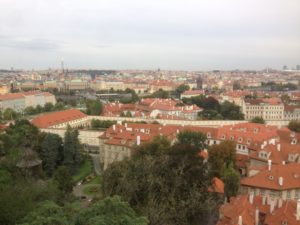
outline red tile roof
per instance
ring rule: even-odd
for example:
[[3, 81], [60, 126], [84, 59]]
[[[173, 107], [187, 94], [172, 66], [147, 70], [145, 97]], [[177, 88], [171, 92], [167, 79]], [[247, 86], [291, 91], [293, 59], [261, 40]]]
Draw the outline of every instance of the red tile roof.
[[54, 112], [40, 116], [39, 116], [35, 118], [31, 121], [34, 125], [40, 128], [47, 128], [51, 126], [57, 125], [59, 124], [68, 122], [86, 117], [86, 115], [79, 110], [75, 109], [69, 109], [62, 111]]

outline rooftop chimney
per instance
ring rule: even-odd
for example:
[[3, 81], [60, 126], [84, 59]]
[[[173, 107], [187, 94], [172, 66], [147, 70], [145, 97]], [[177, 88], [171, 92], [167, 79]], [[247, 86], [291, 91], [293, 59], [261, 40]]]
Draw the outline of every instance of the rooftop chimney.
[[281, 149], [281, 144], [277, 144], [277, 150], [280, 151]]
[[140, 137], [141, 136], [137, 136], [136, 139], [136, 143], [138, 147], [140, 144], [140, 140], [141, 142]]
[[297, 221], [300, 220], [300, 199], [297, 200], [296, 214], [296, 219]]
[[114, 123], [113, 128], [114, 132], [116, 129], [116, 125]]
[[249, 196], [249, 203], [252, 204], [253, 204], [254, 194], [252, 191]]
[[278, 180], [280, 186], [283, 186], [283, 177], [279, 177]]
[[239, 216], [238, 221], [238, 225], [243, 225], [242, 216]]
[[283, 200], [280, 198], [279, 197], [278, 204], [278, 208], [281, 208], [283, 203]]
[[272, 161], [273, 160], [268, 160], [268, 171], [271, 171]]
[[125, 127], [127, 128], [127, 123], [125, 123]]
[[285, 165], [287, 163], [284, 161], [282, 161], [282, 165]]
[[259, 210], [256, 206], [255, 215], [255, 225], [259, 225]]

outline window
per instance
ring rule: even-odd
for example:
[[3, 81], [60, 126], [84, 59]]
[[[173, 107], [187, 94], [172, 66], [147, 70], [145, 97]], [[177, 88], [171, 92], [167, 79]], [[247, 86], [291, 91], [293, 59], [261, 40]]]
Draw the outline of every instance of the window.
[[287, 192], [287, 198], [288, 200], [291, 199], [291, 191], [289, 189]]

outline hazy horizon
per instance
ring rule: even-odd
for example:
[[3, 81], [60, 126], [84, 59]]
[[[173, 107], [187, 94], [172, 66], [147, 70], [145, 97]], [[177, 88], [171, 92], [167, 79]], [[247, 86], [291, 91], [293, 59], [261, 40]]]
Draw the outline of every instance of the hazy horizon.
[[146, 70], [154, 70], [158, 68], [165, 70], [185, 70], [196, 71], [217, 69], [222, 70], [248, 69], [253, 70], [260, 70], [268, 67], [280, 70], [284, 64], [291, 68], [300, 64], [300, 1], [296, 0], [255, 0], [249, 1], [232, 0], [190, 1], [168, 0], [161, 1], [113, 0], [108, 1], [86, 0], [25, 0], [21, 1], [13, 0], [0, 0], [0, 68], [5, 69], [37, 69], [60, 68], [61, 59], [64, 59], [65, 68], [76, 69], [100, 69], [123, 70], [127, 69]]

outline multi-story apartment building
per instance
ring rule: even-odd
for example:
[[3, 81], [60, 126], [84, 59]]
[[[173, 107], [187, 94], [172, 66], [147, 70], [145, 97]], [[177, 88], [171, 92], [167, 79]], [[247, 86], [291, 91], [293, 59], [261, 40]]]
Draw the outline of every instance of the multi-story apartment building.
[[19, 112], [26, 108], [25, 96], [23, 94], [19, 93], [10, 93], [12, 94], [8, 94], [0, 95], [0, 109], [2, 110], [6, 110], [4, 109], [10, 108], [18, 112]]
[[267, 121], [270, 120], [284, 120], [284, 105], [280, 99], [278, 98], [266, 98], [262, 99], [245, 99], [242, 103], [242, 112], [244, 113], [245, 117], [246, 120], [250, 120], [256, 117], [260, 117]]
[[295, 200], [300, 199], [300, 164], [296, 163], [273, 165], [269, 160], [269, 165], [260, 169], [259, 171], [255, 171], [251, 176], [243, 178], [241, 181], [241, 187], [240, 189], [241, 193], [258, 195], [269, 198], [273, 200]]

